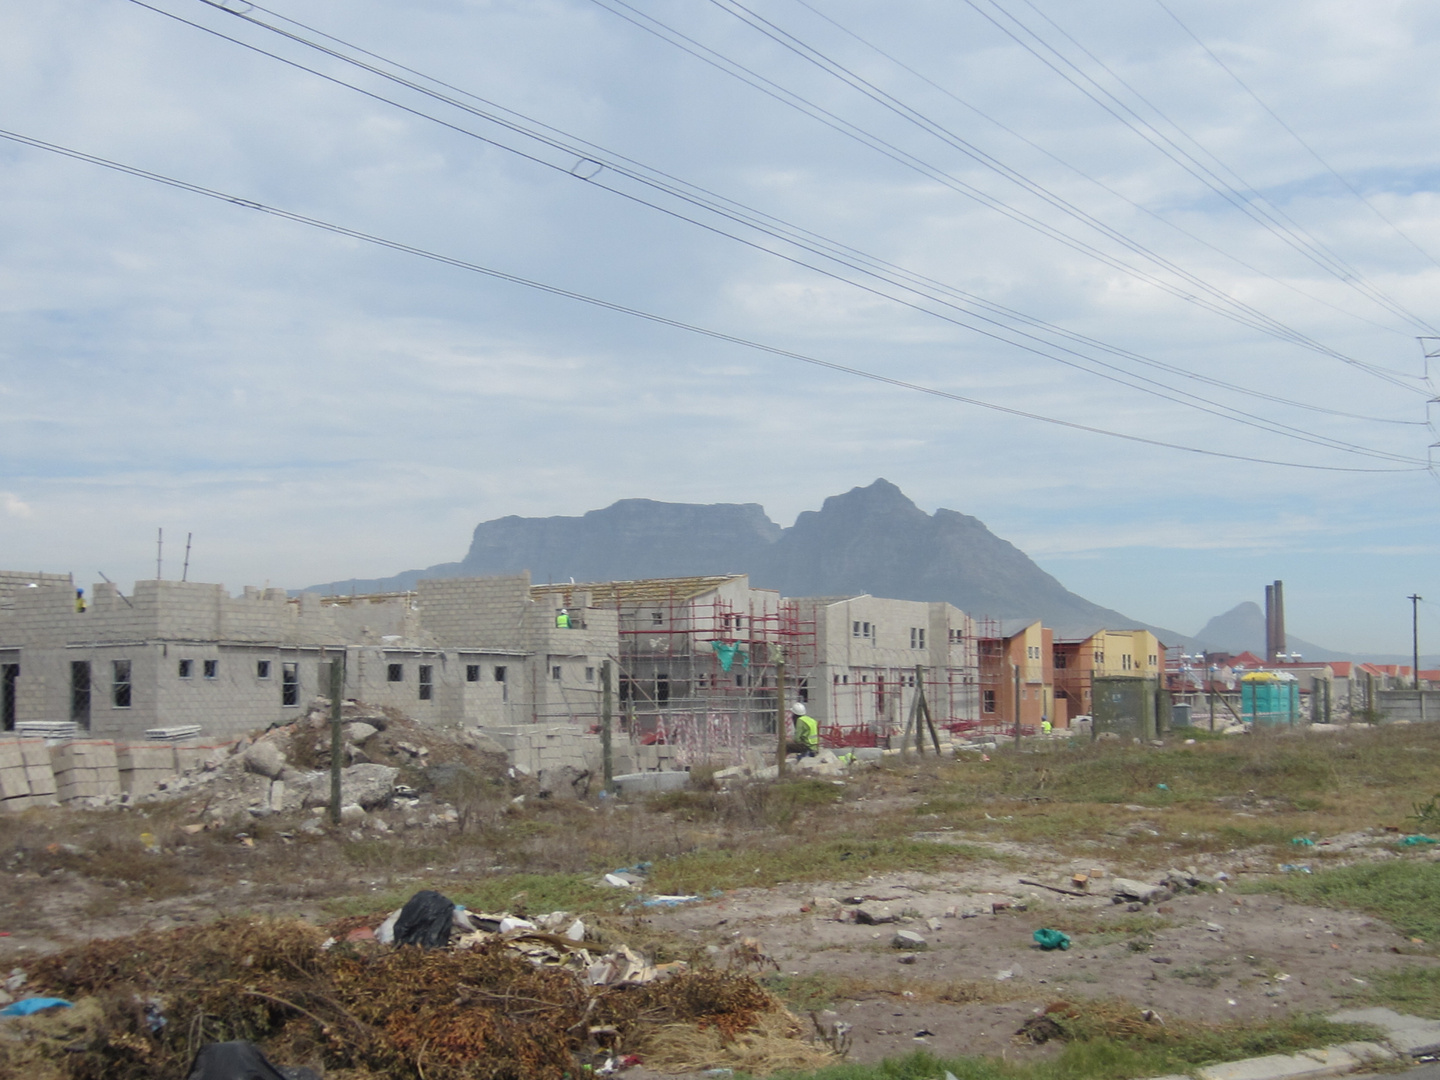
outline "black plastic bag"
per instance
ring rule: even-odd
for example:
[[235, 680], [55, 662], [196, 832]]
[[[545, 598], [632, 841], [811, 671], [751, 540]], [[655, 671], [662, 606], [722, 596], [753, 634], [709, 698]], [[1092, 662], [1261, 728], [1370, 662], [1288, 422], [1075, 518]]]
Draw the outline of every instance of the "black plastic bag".
[[447, 898], [432, 890], [424, 890], [412, 896], [403, 907], [394, 927], [394, 945], [418, 945], [424, 948], [441, 948], [448, 944], [452, 927], [455, 904]]
[[308, 1068], [287, 1068], [274, 1066], [254, 1043], [244, 1041], [207, 1044], [197, 1053], [187, 1080], [318, 1080], [316, 1074]]

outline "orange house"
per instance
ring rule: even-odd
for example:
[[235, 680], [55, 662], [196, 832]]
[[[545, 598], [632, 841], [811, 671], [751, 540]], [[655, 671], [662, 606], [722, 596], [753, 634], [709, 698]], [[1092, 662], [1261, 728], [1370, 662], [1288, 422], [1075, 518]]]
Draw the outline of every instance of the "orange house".
[[998, 637], [980, 640], [981, 720], [988, 725], [1007, 726], [1016, 723], [1018, 689], [1018, 717], [1022, 728], [1038, 729], [1043, 719], [1048, 719], [1057, 727], [1065, 726], [1069, 715], [1062, 702], [1057, 709], [1054, 684], [1053, 631], [1036, 621]]

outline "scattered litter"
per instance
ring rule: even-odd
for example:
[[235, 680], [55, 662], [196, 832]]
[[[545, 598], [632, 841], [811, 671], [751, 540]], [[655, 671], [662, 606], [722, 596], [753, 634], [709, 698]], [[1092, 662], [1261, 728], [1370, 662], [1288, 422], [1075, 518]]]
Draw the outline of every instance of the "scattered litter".
[[411, 897], [401, 910], [393, 925], [393, 936], [395, 945], [417, 945], [427, 949], [441, 948], [449, 943], [455, 911], [454, 903], [434, 890], [422, 890]]
[[1005, 969], [996, 973], [994, 977], [996, 981], [1005, 981], [1013, 978], [1015, 972], [1011, 969]]
[[[278, 1068], [298, 1056], [325, 1075], [390, 1076], [408, 1073], [422, 1053], [426, 1080], [490, 1080], [518, 1076], [541, 1080], [585, 1080], [639, 1064], [631, 1048], [644, 1047], [645, 1065], [665, 1073], [726, 1067], [752, 1075], [810, 1071], [836, 1059], [832, 1050], [813, 1044], [799, 1020], [749, 974], [658, 964], [622, 945], [601, 958], [557, 933], [519, 928], [506, 935], [480, 928], [467, 949], [384, 948], [373, 942], [345, 940], [365, 921], [348, 917], [324, 929], [295, 920], [223, 918], [203, 926], [93, 941], [32, 961], [31, 984], [63, 1005], [64, 1037], [37, 1045], [44, 1058], [26, 1057], [27, 1069], [15, 1072], [12, 1041], [0, 1038], [0, 1075], [68, 1075], [74, 1044], [84, 1044], [87, 1076], [191, 1076], [198, 1030], [242, 1034], [273, 1057], [274, 1072], [257, 1062], [247, 1077], [305, 1076]], [[558, 912], [526, 920], [563, 931], [576, 922], [572, 914]], [[499, 917], [469, 913], [476, 926], [499, 926]], [[157, 1026], [149, 995], [164, 1003], [164, 1024]], [[338, 941], [328, 952], [319, 947], [328, 934]], [[226, 1075], [203, 1070], [193, 1075], [210, 1080]], [[144, 984], [147, 997], [136, 998], [131, 987]]]
[[641, 900], [642, 906], [649, 907], [672, 907], [700, 901], [701, 897], [697, 895], [658, 895]]
[[1063, 951], [1068, 950], [1071, 945], [1071, 939], [1065, 933], [1049, 928], [1041, 928], [1034, 931], [1033, 938], [1042, 950], [1049, 951], [1057, 949]]
[[274, 1077], [299, 1080], [317, 1075], [309, 1069], [280, 1069], [270, 1062], [258, 1046], [248, 1040], [207, 1044], [198, 1051], [186, 1080], [263, 1080], [270, 1080]]
[[1403, 846], [1415, 846], [1440, 843], [1440, 840], [1421, 834], [1415, 834], [1403, 837], [1398, 843]]
[[1281, 864], [1279, 868], [1281, 872], [1296, 872], [1308, 874], [1312, 873], [1312, 869], [1309, 865]]
[[0, 1017], [21, 1017], [30, 1016], [48, 1009], [60, 1007], [67, 1008], [72, 1007], [72, 1003], [63, 999], [51, 997], [33, 997], [15, 1002], [0, 1010]]
[[604, 875], [604, 884], [614, 887], [623, 888], [633, 888], [634, 886], [630, 881], [614, 873], [608, 873]]
[[1295, 837], [1290, 841], [1292, 845], [1310, 847], [1315, 846], [1314, 841], [1312, 839], [1305, 837]]

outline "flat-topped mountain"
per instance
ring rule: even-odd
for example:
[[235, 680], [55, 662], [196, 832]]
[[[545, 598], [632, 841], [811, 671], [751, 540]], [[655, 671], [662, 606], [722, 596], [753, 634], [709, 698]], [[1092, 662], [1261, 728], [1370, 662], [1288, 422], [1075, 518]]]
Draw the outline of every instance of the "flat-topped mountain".
[[[1079, 637], [1100, 628], [1144, 627], [1143, 623], [1074, 595], [1015, 546], [991, 533], [980, 520], [945, 508], [927, 515], [889, 481], [881, 480], [826, 499], [820, 510], [803, 512], [791, 528], [779, 527], [758, 504], [682, 504], [630, 498], [577, 517], [522, 518], [515, 515], [478, 524], [469, 551], [461, 561], [408, 571], [383, 579], [335, 581], [305, 590], [342, 593], [409, 589], [421, 578], [495, 575], [529, 570], [534, 581], [594, 581], [747, 572], [756, 586], [779, 589], [786, 596], [869, 594], [899, 599], [948, 601], [976, 617], [1041, 619], [1063, 637]], [[1189, 642], [1182, 635], [1157, 629], [1165, 642]]]

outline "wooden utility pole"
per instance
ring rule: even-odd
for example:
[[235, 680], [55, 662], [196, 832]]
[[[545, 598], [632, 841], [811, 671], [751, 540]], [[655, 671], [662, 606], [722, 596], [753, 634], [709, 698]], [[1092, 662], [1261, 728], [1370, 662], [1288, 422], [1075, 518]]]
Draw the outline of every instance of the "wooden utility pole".
[[613, 787], [612, 710], [612, 671], [611, 662], [607, 659], [602, 664], [602, 705], [601, 728], [603, 774], [603, 791], [610, 792]]
[[787, 740], [786, 735], [787, 709], [785, 697], [785, 662], [783, 658], [777, 661], [776, 670], [777, 738], [777, 775], [784, 776], [786, 767], [786, 752]]
[[344, 683], [345, 675], [344, 652], [329, 663], [329, 682], [331, 743], [329, 816], [332, 824], [339, 825], [341, 812], [343, 753], [342, 715]]

